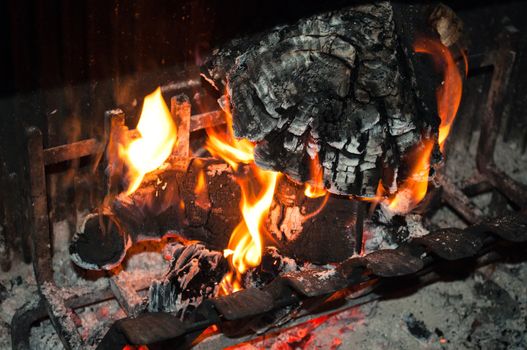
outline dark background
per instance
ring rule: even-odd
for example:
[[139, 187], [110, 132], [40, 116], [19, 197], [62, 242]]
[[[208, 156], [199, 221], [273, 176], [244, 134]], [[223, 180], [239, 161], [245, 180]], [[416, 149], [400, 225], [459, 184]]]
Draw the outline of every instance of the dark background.
[[[125, 109], [133, 121], [135, 108], [144, 96], [158, 85], [197, 75], [196, 67], [213, 48], [235, 36], [244, 35], [280, 23], [286, 23], [317, 12], [346, 5], [354, 1], [286, 0], [247, 1], [237, 0], [122, 1], [118, 0], [66, 1], [35, 0], [31, 1], [0, 1], [0, 60], [0, 223], [17, 248], [21, 246], [20, 239], [28, 231], [28, 214], [27, 155], [24, 130], [29, 126], [37, 126], [43, 131], [45, 148], [102, 135], [103, 111], [120, 106]], [[472, 55], [486, 52], [494, 43], [494, 39], [505, 26], [511, 25], [520, 31], [521, 39], [515, 85], [511, 95], [509, 113], [517, 115], [512, 138], [525, 138], [527, 127], [525, 115], [527, 87], [527, 72], [524, 60], [527, 5], [521, 1], [450, 1], [450, 5], [464, 21], [469, 51]], [[87, 161], [64, 164], [49, 170], [48, 190], [53, 200], [49, 206], [53, 220], [74, 216], [76, 210], [93, 206], [96, 201], [91, 193], [83, 187], [93, 175], [87, 170]]]

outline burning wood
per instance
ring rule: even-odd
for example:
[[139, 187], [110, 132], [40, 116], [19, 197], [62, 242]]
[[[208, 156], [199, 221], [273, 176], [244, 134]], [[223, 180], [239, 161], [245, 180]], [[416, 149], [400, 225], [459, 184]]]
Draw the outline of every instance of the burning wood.
[[[173, 262], [165, 278], [151, 285], [147, 307], [150, 312], [176, 312], [182, 319], [203, 300], [217, 294], [227, 295], [252, 285], [264, 285], [287, 271], [296, 270], [303, 261], [316, 264], [342, 262], [353, 255], [362, 253], [365, 200], [382, 203], [389, 215], [409, 213], [427, 193], [431, 163], [440, 161], [440, 153], [458, 107], [461, 94], [461, 76], [447, 48], [438, 43], [424, 40], [416, 43], [416, 52], [434, 55], [437, 64], [444, 63], [444, 85], [438, 91], [438, 118], [420, 109], [416, 91], [409, 82], [414, 78], [409, 61], [398, 51], [391, 7], [385, 3], [354, 7], [300, 21], [294, 26], [276, 29], [241, 42], [235, 41], [213, 57], [209, 73], [217, 86], [224, 87], [227, 93], [219, 102], [226, 114], [227, 128], [208, 128], [205, 148], [216, 159], [194, 158], [189, 153], [190, 101], [182, 96], [172, 99], [172, 117], [158, 90], [146, 98], [137, 130], [117, 146], [126, 176], [126, 190], [108, 201], [101, 211], [87, 217], [82, 229], [71, 242], [72, 259], [80, 266], [91, 269], [109, 269], [120, 263], [130, 245], [138, 241], [171, 235], [204, 242], [175, 246]], [[421, 269], [422, 262], [399, 251], [369, 256], [368, 264], [388, 275], [400, 267], [406, 272]], [[275, 268], [260, 266], [265, 251]], [[397, 263], [382, 267], [381, 255]], [[297, 260], [287, 264], [280, 252]], [[360, 36], [361, 31], [372, 31], [376, 35]], [[101, 240], [105, 242], [100, 249], [94, 249]], [[280, 65], [273, 59], [279, 52]], [[227, 274], [225, 260], [231, 265]], [[316, 283], [326, 279], [319, 276]]]
[[397, 49], [399, 44], [394, 24], [392, 6], [386, 2], [355, 6], [301, 20], [294, 25], [279, 27], [265, 33], [235, 40], [214, 55], [207, 66], [207, 76], [221, 89], [227, 81], [228, 95], [232, 98], [233, 126], [236, 136], [246, 138], [256, 143], [254, 157], [257, 164], [263, 168], [281, 172], [300, 182], [312, 181], [311, 165], [317, 156], [322, 167], [322, 185], [332, 193], [374, 198], [379, 181], [390, 195], [395, 193], [406, 178], [406, 168], [411, 167], [404, 155], [427, 139], [435, 143], [435, 131], [438, 121], [431, 108], [426, 113], [421, 109], [411, 82], [415, 78], [411, 73], [410, 61]]
[[217, 295], [218, 285], [227, 270], [227, 263], [220, 252], [207, 250], [202, 244], [197, 243], [185, 245], [178, 243], [171, 246], [172, 254], [172, 258], [169, 270], [161, 281], [155, 281], [150, 287], [147, 300], [148, 303], [146, 308], [150, 312], [170, 312], [175, 314], [182, 319], [189, 315], [202, 301]]
[[[125, 163], [128, 188], [99, 213], [88, 217], [80, 233], [74, 238], [71, 249], [74, 261], [86, 268], [111, 268], [120, 262], [130, 244], [145, 239], [159, 238], [166, 234], [176, 233], [186, 238], [201, 240], [213, 249], [224, 249], [233, 271], [225, 280], [238, 285], [247, 269], [260, 264], [263, 247], [268, 243], [274, 244], [289, 255], [316, 263], [340, 261], [361, 250], [363, 209], [359, 201], [327, 194], [325, 187], [337, 194], [360, 188], [360, 195], [369, 195], [362, 184], [352, 183], [338, 189], [338, 173], [328, 181], [325, 159], [332, 151], [322, 151], [324, 140], [318, 130], [319, 124], [310, 125], [303, 151], [307, 152], [308, 181], [302, 191], [286, 177], [281, 179], [278, 172], [260, 169], [256, 164], [262, 147], [269, 147], [268, 139], [258, 139], [256, 144], [234, 136], [233, 131], [241, 121], [233, 118], [230, 112], [231, 101], [227, 98], [221, 101], [226, 114], [227, 129], [208, 129], [207, 150], [227, 163], [204, 159], [188, 159], [188, 136], [190, 125], [190, 105], [187, 98], [172, 99], [172, 116], [177, 122], [176, 127], [160, 94], [156, 92], [146, 98], [135, 138], [118, 145], [118, 154]], [[371, 181], [371, 175], [380, 176], [374, 201], [380, 202], [393, 213], [407, 213], [421, 201], [427, 191], [430, 163], [437, 145], [435, 135], [427, 124], [415, 139], [416, 124], [393, 139], [382, 140], [385, 128], [380, 126], [379, 114], [370, 121], [369, 106], [363, 111], [358, 111], [360, 130], [348, 129], [355, 135], [368, 135], [365, 149], [359, 150], [361, 162], [354, 171], [346, 167], [346, 175], [361, 173], [361, 181]], [[445, 86], [438, 90], [438, 109], [440, 113], [439, 144], [442, 148], [459, 103], [461, 78], [450, 53], [438, 43], [422, 41], [416, 44], [416, 51], [441, 55], [446, 66], [444, 75]], [[377, 173], [379, 167], [372, 168], [364, 164], [378, 161], [368, 155], [368, 146], [372, 141], [377, 149], [388, 149], [402, 140], [408, 141], [408, 135], [413, 141], [394, 153], [400, 159], [388, 161], [391, 175]], [[334, 25], [346, 35], [343, 23], [360, 14], [360, 10], [353, 8]], [[234, 108], [243, 109], [233, 86], [227, 86]], [[415, 108], [411, 106], [408, 123], [423, 122]], [[387, 7], [380, 6], [369, 9], [380, 18], [390, 12]], [[413, 98], [401, 94], [394, 106], [406, 103], [413, 106]], [[106, 249], [92, 251], [97, 237], [106, 240]], [[227, 76], [242, 91], [244, 82], [236, 83], [237, 75]], [[297, 24], [300, 28], [312, 28], [312, 23], [308, 21]], [[350, 125], [338, 124], [347, 117], [345, 112], [337, 123], [340, 129]], [[287, 169], [280, 169], [295, 179], [300, 179]], [[391, 176], [391, 187], [385, 187], [385, 180]], [[177, 143], [175, 157], [168, 159]], [[399, 92], [400, 83], [390, 87]], [[226, 57], [219, 55], [218, 59], [224, 64]], [[281, 184], [281, 190], [275, 193], [276, 184]], [[351, 145], [348, 135], [339, 135], [349, 139], [344, 144]], [[359, 79], [356, 83], [364, 87], [365, 82]], [[291, 198], [285, 199], [284, 193], [290, 192]], [[287, 143], [275, 142], [280, 148]], [[323, 16], [344, 16], [340, 13]], [[333, 164], [330, 169], [341, 171]], [[296, 28], [288, 34], [294, 37]], [[387, 154], [377, 154], [385, 160]], [[352, 100], [359, 97], [349, 95]]]
[[[146, 175], [138, 189], [131, 195], [121, 194], [111, 201], [105, 209], [87, 216], [80, 230], [72, 240], [70, 249], [73, 261], [80, 266], [90, 269], [110, 269], [120, 262], [131, 244], [143, 240], [158, 239], [166, 235], [177, 234], [187, 239], [203, 241], [210, 249], [222, 250], [229, 246], [230, 236], [243, 220], [239, 204], [242, 198], [241, 190], [234, 175], [241, 172], [247, 182], [251, 175], [250, 165], [241, 165], [236, 172], [224, 161], [213, 159], [194, 158], [190, 161], [187, 170], [169, 166]], [[262, 235], [263, 245], [273, 244], [290, 256], [313, 262], [324, 263], [341, 261], [353, 254], [356, 246], [355, 234], [359, 227], [357, 223], [357, 211], [361, 203], [330, 195], [317, 198], [310, 198], [304, 195], [304, 188], [283, 177], [278, 181], [276, 194], [261, 227], [266, 233]]]
[[[189, 239], [199, 240], [207, 243], [209, 247], [220, 250], [226, 247], [231, 233], [241, 219], [238, 204], [241, 196], [239, 187], [232, 177], [233, 170], [226, 163], [212, 159], [194, 159], [185, 170], [169, 167], [147, 175], [136, 191], [132, 195], [120, 194], [100, 213], [88, 216], [79, 233], [72, 239], [71, 250], [73, 260], [82, 267], [92, 269], [110, 269], [121, 261], [130, 244], [141, 240], [158, 239], [167, 234], [178, 234]], [[205, 175], [206, 191], [196, 194], [195, 189], [198, 183], [200, 171]], [[113, 247], [106, 250], [98, 248], [102, 241]]]

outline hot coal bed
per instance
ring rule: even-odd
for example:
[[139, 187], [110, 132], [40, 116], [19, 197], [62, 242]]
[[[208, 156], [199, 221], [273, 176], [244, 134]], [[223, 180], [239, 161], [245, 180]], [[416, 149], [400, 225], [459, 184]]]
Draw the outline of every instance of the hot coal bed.
[[[1, 141], [0, 262], [0, 347], [18, 349], [192, 349], [439, 348], [521, 349], [527, 347], [527, 245], [527, 120], [525, 116], [527, 63], [522, 54], [526, 47], [524, 12], [527, 5], [520, 2], [448, 3], [412, 2], [270, 2], [255, 9], [234, 1], [219, 5], [193, 0], [174, 4], [143, 2], [70, 5], [4, 4], [12, 68], [3, 91]], [[17, 20], [28, 14], [33, 22]], [[24, 38], [32, 47], [21, 47]]]

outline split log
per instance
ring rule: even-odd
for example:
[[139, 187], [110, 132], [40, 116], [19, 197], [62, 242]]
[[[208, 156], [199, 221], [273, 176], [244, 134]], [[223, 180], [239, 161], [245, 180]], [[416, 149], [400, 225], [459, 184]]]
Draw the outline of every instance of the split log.
[[[377, 2], [373, 4], [362, 4], [302, 19], [293, 25], [276, 27], [268, 32], [234, 40], [215, 53], [204, 66], [204, 76], [221, 91], [226, 88], [230, 97], [235, 135], [256, 142], [255, 155], [256, 163], [263, 168], [283, 172], [301, 183], [310, 180], [309, 164], [317, 152], [324, 171], [324, 185], [332, 193], [373, 197], [380, 180], [386, 189], [395, 192], [398, 186], [405, 178], [407, 170], [406, 152], [437, 131], [439, 121], [433, 108], [422, 108], [413, 84], [414, 78], [411, 64], [401, 48], [396, 33], [391, 3]], [[430, 85], [430, 91], [435, 90], [435, 85]]]
[[345, 197], [327, 194], [327, 196], [316, 198], [310, 198], [304, 195], [304, 186], [294, 183], [286, 177], [282, 177], [279, 182], [274, 201], [271, 207], [267, 227], [281, 252], [288, 256], [313, 263], [318, 263], [322, 264], [341, 261], [344, 257], [353, 255], [357, 247], [361, 243], [362, 222], [360, 218], [361, 210], [365, 203]]
[[185, 245], [178, 243], [172, 246], [172, 260], [168, 271], [162, 280], [153, 282], [148, 291], [147, 308], [148, 312], [170, 312], [183, 319], [187, 316], [204, 300], [216, 295], [221, 281], [228, 269], [228, 265], [221, 252], [208, 250], [202, 244], [196, 243]]
[[[221, 160], [196, 158], [189, 163], [187, 170], [168, 167], [147, 175], [138, 189], [131, 195], [119, 194], [105, 209], [87, 216], [79, 232], [74, 235], [70, 247], [71, 259], [78, 265], [87, 269], [111, 269], [120, 263], [130, 245], [141, 240], [158, 239], [166, 235], [177, 235], [183, 238], [203, 242], [207, 248], [221, 251], [227, 247], [231, 233], [242, 219], [240, 208], [241, 193], [232, 168]], [[274, 245], [288, 256], [316, 263], [325, 263], [342, 261], [353, 254], [356, 246], [356, 227], [361, 226], [356, 219], [358, 202], [334, 196], [313, 199], [305, 197], [302, 187], [282, 176], [279, 182], [274, 201], [264, 226], [264, 232], [268, 232], [264, 239], [266, 245]], [[200, 176], [204, 176], [204, 191], [196, 191]], [[249, 167], [241, 166], [238, 171], [247, 172]]]
[[[70, 247], [70, 251], [73, 261], [79, 266], [89, 269], [111, 269], [120, 263], [131, 244], [143, 240], [158, 239], [167, 234], [176, 234], [186, 238], [206, 242], [209, 248], [221, 250], [226, 247], [232, 231], [241, 220], [239, 201], [241, 197], [240, 189], [232, 175], [233, 169], [220, 160], [195, 158], [191, 161], [185, 170], [181, 170], [178, 166], [159, 169], [145, 177], [141, 185], [132, 195], [120, 194], [106, 207], [99, 212], [88, 215], [78, 233], [74, 235]], [[206, 181], [205, 189], [197, 195], [195, 191], [201, 171]]]

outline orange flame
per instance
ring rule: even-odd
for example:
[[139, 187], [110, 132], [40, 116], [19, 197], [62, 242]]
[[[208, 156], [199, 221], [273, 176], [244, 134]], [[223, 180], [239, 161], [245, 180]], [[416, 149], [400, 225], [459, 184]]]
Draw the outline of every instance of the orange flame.
[[401, 214], [407, 213], [417, 206], [425, 196], [427, 192], [430, 166], [430, 159], [435, 141], [429, 140], [425, 140], [423, 145], [413, 150], [409, 155], [410, 159], [414, 159], [410, 174], [401, 186], [395, 195], [387, 200], [390, 211], [394, 213]]
[[[450, 131], [461, 101], [462, 89], [462, 81], [461, 74], [455, 62], [452, 54], [447, 47], [438, 41], [434, 41], [429, 39], [419, 39], [414, 46], [415, 52], [430, 54], [433, 58], [436, 65], [442, 68], [443, 81], [437, 90], [437, 107], [439, 116], [441, 121], [439, 129], [438, 141], [441, 151], [443, 151], [445, 142]], [[434, 141], [430, 139], [425, 139], [423, 144], [411, 151], [409, 158], [412, 162], [411, 172], [405, 181], [399, 188], [396, 194], [384, 201], [391, 212], [401, 214], [407, 213], [417, 206], [426, 195], [428, 186], [428, 179], [430, 167], [430, 159], [434, 145]], [[380, 193], [386, 194], [380, 183], [377, 198]], [[464, 64], [467, 65], [466, 59]]]
[[129, 184], [126, 193], [129, 195], [136, 191], [145, 175], [150, 172], [161, 166], [170, 155], [176, 140], [177, 130], [168, 108], [162, 97], [159, 86], [154, 92], [145, 97], [142, 112], [136, 129], [140, 136], [132, 141], [126, 146], [120, 146], [119, 153], [121, 157], [125, 159], [128, 169]]
[[232, 115], [227, 101], [225, 111], [227, 125], [225, 130], [220, 130], [213, 128], [208, 128], [207, 133], [208, 137], [206, 141], [206, 148], [212, 155], [223, 159], [236, 171], [239, 163], [247, 164], [254, 161], [254, 145], [249, 141], [245, 139], [236, 139], [234, 136], [232, 126]]
[[198, 176], [196, 184], [194, 191], [195, 194], [198, 195], [202, 194], [206, 189], [206, 184], [205, 175], [203, 170], [200, 170], [198, 174]]
[[218, 295], [222, 296], [223, 295], [228, 295], [238, 291], [242, 289], [242, 287], [240, 283], [240, 278], [235, 272], [231, 270], [224, 276], [219, 286], [219, 288]]
[[315, 156], [312, 158], [310, 158], [309, 169], [310, 167], [310, 178], [309, 182], [306, 182], [304, 194], [310, 198], [317, 198], [326, 195], [326, 189], [324, 188], [323, 177], [323, 169], [319, 161], [318, 153], [315, 153]]
[[242, 198], [240, 206], [243, 219], [232, 232], [227, 249], [224, 250], [224, 256], [228, 258], [232, 271], [226, 275], [220, 285], [220, 294], [229, 294], [241, 288], [241, 275], [246, 272], [249, 267], [257, 267], [261, 261], [263, 247], [261, 229], [267, 215], [272, 202], [278, 176], [277, 172], [261, 170], [254, 163], [254, 145], [247, 140], [234, 138], [232, 127], [232, 117], [230, 110], [226, 107], [227, 128], [224, 132], [213, 129], [207, 129], [208, 137], [206, 148], [212, 154], [223, 159], [237, 171], [239, 163], [250, 164], [250, 174], [237, 174], [237, 181], [241, 188]]
[[[443, 81], [437, 90], [437, 106], [438, 112], [441, 122], [439, 129], [439, 134], [438, 141], [441, 151], [443, 151], [445, 141], [451, 129], [451, 127], [456, 115], [460, 104], [462, 93], [462, 78], [451, 51], [445, 46], [441, 42], [423, 38], [416, 41], [414, 48], [415, 52], [430, 54], [437, 66], [442, 67]], [[464, 57], [466, 66], [468, 67], [465, 55]]]

